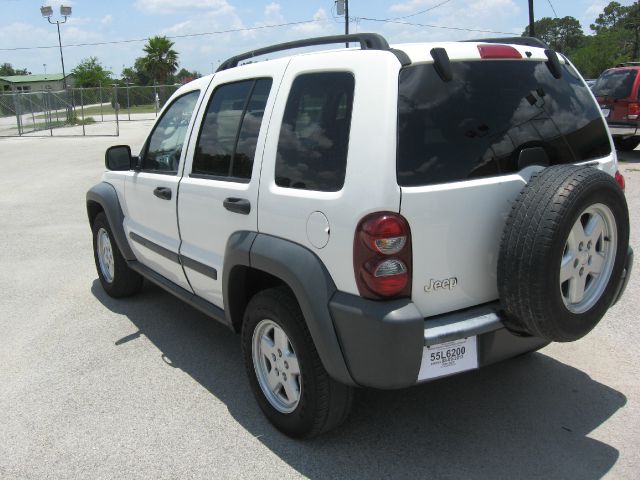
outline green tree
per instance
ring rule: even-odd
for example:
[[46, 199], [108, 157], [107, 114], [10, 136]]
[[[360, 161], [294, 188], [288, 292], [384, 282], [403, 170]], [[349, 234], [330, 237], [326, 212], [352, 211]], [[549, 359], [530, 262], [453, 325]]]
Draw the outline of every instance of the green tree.
[[178, 65], [178, 53], [173, 49], [174, 43], [164, 36], [156, 36], [149, 39], [143, 50], [146, 55], [141, 58], [141, 66], [150, 76], [154, 80], [160, 84], [164, 84], [170, 81], [172, 76], [176, 72]]
[[11, 63], [4, 63], [0, 65], [0, 76], [26, 75], [31, 74], [25, 69], [14, 69]]
[[618, 27], [628, 14], [631, 7], [623, 6], [617, 2], [613, 1], [603, 8], [603, 12], [595, 19], [594, 24], [589, 25], [591, 29], [598, 33]]
[[71, 72], [73, 74], [76, 87], [97, 87], [101, 85], [107, 85], [111, 83], [111, 72], [105, 69], [95, 55], [82, 60]]
[[[544, 17], [534, 22], [534, 28], [536, 37], [544, 41], [553, 49], [559, 52], [565, 53], [571, 50], [579, 47], [583, 44], [585, 36], [579, 21], [576, 18], [569, 16], [561, 18], [556, 18]], [[528, 25], [522, 35], [530, 37]]]

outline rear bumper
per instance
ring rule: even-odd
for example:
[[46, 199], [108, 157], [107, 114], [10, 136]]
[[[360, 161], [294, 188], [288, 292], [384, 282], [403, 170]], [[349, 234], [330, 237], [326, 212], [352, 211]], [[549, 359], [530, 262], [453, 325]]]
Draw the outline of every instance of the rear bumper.
[[633, 125], [623, 124], [607, 124], [612, 136], [627, 137], [635, 136], [640, 134], [638, 130], [637, 126]]
[[498, 314], [498, 303], [489, 304], [435, 317], [425, 320], [411, 301], [407, 299], [387, 302], [378, 302], [339, 292], [332, 297], [330, 308], [346, 364], [353, 379], [357, 385], [386, 389], [407, 387], [418, 383], [423, 354], [428, 346], [477, 335], [478, 366], [482, 367], [548, 345], [548, 341], [539, 338], [516, 336], [505, 329]]

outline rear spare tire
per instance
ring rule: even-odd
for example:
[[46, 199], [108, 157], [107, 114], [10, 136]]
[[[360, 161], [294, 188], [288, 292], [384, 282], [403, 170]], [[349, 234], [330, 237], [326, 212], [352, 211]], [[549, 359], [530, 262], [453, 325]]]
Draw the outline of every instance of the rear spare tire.
[[560, 165], [547, 168], [533, 176], [515, 201], [503, 231], [497, 272], [498, 288], [502, 307], [506, 315], [505, 325], [515, 332], [533, 335], [552, 341], [572, 341], [583, 337], [598, 323], [612, 303], [622, 272], [629, 239], [629, 223], [627, 206], [623, 191], [610, 175], [591, 167], [568, 165]]

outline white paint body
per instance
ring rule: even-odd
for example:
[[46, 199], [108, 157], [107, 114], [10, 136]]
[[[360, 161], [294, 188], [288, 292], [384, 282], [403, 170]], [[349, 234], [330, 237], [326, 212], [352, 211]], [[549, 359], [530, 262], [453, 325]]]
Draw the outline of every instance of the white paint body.
[[[105, 180], [115, 186], [124, 210], [126, 231], [137, 233], [174, 252], [182, 254], [217, 270], [217, 280], [171, 262], [130, 240], [131, 247], [142, 263], [219, 307], [224, 308], [222, 293], [225, 248], [230, 235], [239, 230], [251, 230], [287, 239], [307, 247], [321, 259], [340, 291], [358, 295], [353, 266], [353, 242], [356, 225], [363, 216], [376, 211], [399, 212], [409, 221], [412, 234], [413, 256], [412, 300], [425, 317], [476, 305], [497, 299], [496, 270], [501, 233], [512, 203], [535, 169], [530, 167], [516, 174], [421, 187], [399, 187], [396, 178], [398, 76], [401, 66], [394, 54], [389, 51], [339, 49], [305, 54], [241, 66], [199, 79], [180, 88], [170, 100], [192, 90], [202, 91], [189, 127], [178, 174], [171, 176], [139, 172], [105, 172]], [[286, 103], [293, 80], [301, 73], [347, 70], [355, 76], [355, 87], [345, 183], [339, 192], [321, 192], [278, 187], [274, 179], [277, 145]], [[251, 181], [243, 183], [189, 177], [199, 128], [210, 97], [217, 86], [230, 82], [269, 76], [273, 81], [258, 140]], [[414, 63], [432, 63], [430, 48], [444, 47], [452, 60], [481, 60], [475, 42], [395, 45], [407, 54]], [[221, 205], [226, 197], [243, 197], [251, 202], [251, 213], [245, 216], [230, 212]], [[547, 60], [542, 49], [514, 45], [526, 61]], [[617, 161], [613, 147], [612, 154], [597, 161], [597, 167], [612, 175], [616, 172]], [[153, 187], [167, 185], [177, 193], [170, 202], [157, 199], [152, 194]], [[424, 290], [431, 282], [456, 278], [455, 287]], [[321, 212], [329, 226], [319, 221], [313, 212]]]

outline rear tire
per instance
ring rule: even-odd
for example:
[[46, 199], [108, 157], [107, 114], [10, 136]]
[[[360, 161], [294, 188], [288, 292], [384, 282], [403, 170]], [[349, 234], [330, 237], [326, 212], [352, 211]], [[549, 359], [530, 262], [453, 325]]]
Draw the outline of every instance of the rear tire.
[[614, 143], [617, 149], [624, 152], [633, 151], [640, 143], [640, 137], [632, 137], [624, 139], [620, 138], [614, 138]]
[[95, 217], [92, 227], [93, 235], [93, 240], [94, 258], [99, 278], [103, 288], [108, 295], [115, 298], [130, 296], [139, 292], [142, 286], [143, 278], [141, 275], [129, 268], [126, 261], [120, 252], [115, 242], [110, 226], [104, 213], [102, 212]]
[[344, 422], [350, 411], [353, 399], [353, 388], [333, 380], [324, 369], [296, 299], [287, 287], [276, 287], [259, 292], [251, 299], [244, 315], [242, 331], [242, 344], [245, 366], [254, 395], [264, 414], [277, 429], [294, 438], [310, 438], [334, 428]]
[[595, 168], [559, 165], [547, 168], [532, 178], [515, 201], [503, 233], [498, 264], [498, 288], [502, 307], [506, 314], [505, 325], [516, 333], [527, 334], [553, 341], [574, 341], [587, 334], [598, 323], [612, 303], [620, 281], [628, 247], [629, 227], [627, 204], [621, 188], [611, 176]]

